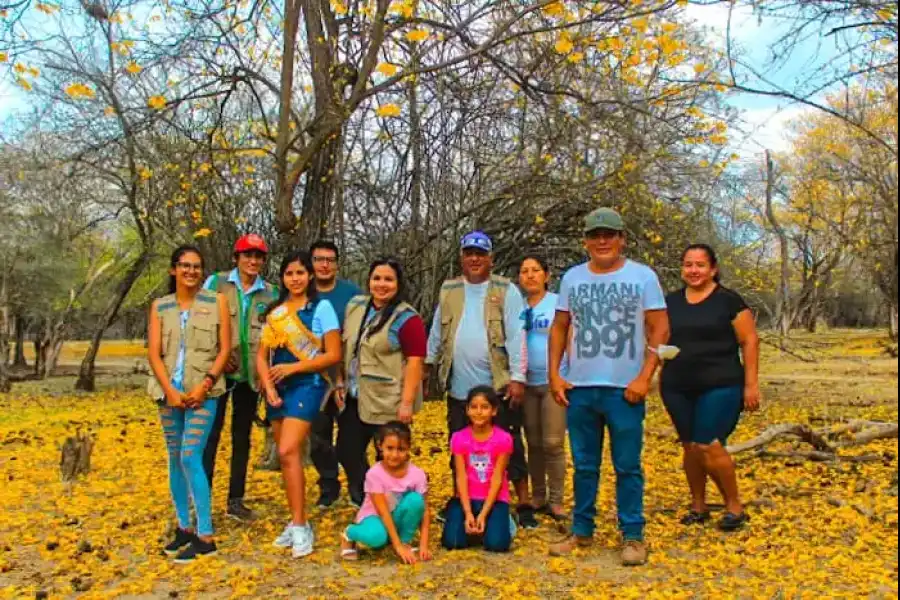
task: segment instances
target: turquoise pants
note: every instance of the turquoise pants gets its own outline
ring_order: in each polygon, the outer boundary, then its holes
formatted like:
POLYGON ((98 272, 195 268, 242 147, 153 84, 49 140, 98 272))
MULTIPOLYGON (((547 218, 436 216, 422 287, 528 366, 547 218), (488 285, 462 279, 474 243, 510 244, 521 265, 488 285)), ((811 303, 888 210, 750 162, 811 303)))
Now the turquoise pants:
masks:
MULTIPOLYGON (((396 529, 401 540, 405 544, 409 544, 421 526, 426 507, 425 497, 416 492, 408 492, 401 499, 391 514, 396 529)), ((389 536, 381 518, 375 514, 347 527, 346 535, 352 542, 362 544, 371 549, 381 549, 390 543, 389 536)))

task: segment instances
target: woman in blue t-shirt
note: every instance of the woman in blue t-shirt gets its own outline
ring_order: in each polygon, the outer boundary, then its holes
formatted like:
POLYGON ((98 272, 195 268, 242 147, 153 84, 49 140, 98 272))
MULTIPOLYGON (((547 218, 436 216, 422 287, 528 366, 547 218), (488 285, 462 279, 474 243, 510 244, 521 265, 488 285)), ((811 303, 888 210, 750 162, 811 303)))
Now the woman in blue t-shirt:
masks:
POLYGON ((286 256, 280 267, 280 296, 265 313, 266 323, 262 332, 257 361, 260 382, 267 401, 267 417, 272 423, 280 460, 292 520, 274 543, 280 547, 291 547, 295 559, 313 552, 314 535, 306 518, 304 493, 305 481, 300 449, 309 435, 312 423, 331 389, 325 371, 341 360, 341 342, 338 318, 330 302, 316 299, 312 262, 308 253, 298 250, 286 256))
POLYGON ((670 344, 680 348, 680 354, 663 365, 661 390, 664 402, 684 447, 684 467, 692 495, 692 510, 680 521, 686 525, 706 523, 710 518, 705 495, 707 477, 711 478, 724 496, 726 513, 719 522, 719 529, 731 532, 742 527, 749 519, 740 500, 733 460, 726 450, 727 438, 734 431, 742 410, 758 410, 760 399, 758 376, 759 343, 753 315, 741 297, 719 283, 718 261, 714 249, 704 244, 694 244, 683 253, 682 277, 687 287, 666 296, 671 328, 670 344))
POLYGON ((531 255, 525 257, 519 265, 519 285, 526 300, 525 323, 527 346, 527 383, 523 408, 524 424, 528 449, 528 465, 532 488, 532 500, 536 511, 548 514, 554 520, 566 519, 563 502, 566 462, 565 454, 566 410, 554 401, 548 387, 548 351, 549 331, 554 317, 557 300, 557 295, 548 291, 550 273, 546 262, 541 258, 531 255))

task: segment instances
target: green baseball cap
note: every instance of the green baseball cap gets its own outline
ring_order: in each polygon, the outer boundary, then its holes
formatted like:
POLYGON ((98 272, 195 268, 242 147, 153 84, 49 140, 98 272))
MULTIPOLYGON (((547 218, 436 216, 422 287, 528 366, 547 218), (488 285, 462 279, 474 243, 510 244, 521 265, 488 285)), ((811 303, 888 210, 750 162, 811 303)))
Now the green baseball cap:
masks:
POLYGON ((622 218, 615 210, 605 207, 601 207, 590 212, 584 219, 584 225, 583 229, 584 233, 600 229, 604 229, 621 232, 625 230, 624 222, 622 218))

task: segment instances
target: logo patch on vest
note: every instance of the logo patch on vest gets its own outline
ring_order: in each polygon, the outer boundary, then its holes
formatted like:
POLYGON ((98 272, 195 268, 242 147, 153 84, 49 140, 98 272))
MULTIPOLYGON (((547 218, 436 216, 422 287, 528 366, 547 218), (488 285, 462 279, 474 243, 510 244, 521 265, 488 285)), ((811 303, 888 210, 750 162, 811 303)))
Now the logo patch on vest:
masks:
POLYGON ((266 304, 262 302, 258 302, 260 303, 257 303, 256 308, 257 312, 264 312, 266 307, 266 304))

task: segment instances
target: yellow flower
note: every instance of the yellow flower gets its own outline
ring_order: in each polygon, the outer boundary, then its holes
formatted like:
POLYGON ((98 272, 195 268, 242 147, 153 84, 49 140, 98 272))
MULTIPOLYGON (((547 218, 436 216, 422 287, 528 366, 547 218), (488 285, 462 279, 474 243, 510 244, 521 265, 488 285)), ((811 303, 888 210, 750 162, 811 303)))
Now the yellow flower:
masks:
POLYGON ((65 88, 65 93, 73 99, 79 99, 83 98, 88 99, 96 97, 93 89, 86 85, 81 83, 74 83, 65 88))
POLYGON ((573 52, 567 56, 568 62, 575 64, 579 63, 583 60, 585 56, 583 52, 573 52))
POLYGON ((143 167, 139 173, 139 175, 142 180, 146 180, 150 179, 153 175, 153 171, 147 167, 143 167))
POLYGON ((20 74, 24 74, 28 69, 27 68, 24 64, 17 62, 14 67, 15 72, 20 74))
POLYGON ((32 87, 31 83, 24 79, 20 77, 19 77, 17 78, 16 79, 16 83, 26 91, 31 91, 32 87))
POLYGON ((571 39, 567 34, 563 34, 557 41, 554 47, 555 51, 560 54, 569 54, 574 48, 574 44, 571 39))
POLYGON ((142 67, 134 61, 131 61, 127 64, 126 69, 130 74, 137 74, 142 71, 142 67))
POLYGON ((701 74, 708 70, 708 68, 706 64, 702 63, 698 63, 693 67, 696 74, 701 74))
POLYGON ((412 42, 421 42, 426 40, 429 36, 429 32, 424 29, 416 29, 418 30, 413 30, 407 33, 406 36, 407 39, 412 42))
POLYGON ((194 232, 194 237, 197 238, 202 238, 210 236, 212 234, 212 230, 208 228, 202 228, 194 232))
POLYGON ((565 5, 560 1, 558 1, 545 6, 541 9, 544 14, 548 16, 562 16, 565 12, 565 5))
POLYGON ((378 72, 386 76, 390 77, 394 75, 399 71, 399 67, 395 65, 388 63, 381 63, 375 68, 378 72))
POLYGON ((42 3, 38 2, 35 6, 36 10, 44 13, 50 15, 57 11, 59 7, 54 5, 42 3))
POLYGON ((347 6, 338 0, 332 0, 331 4, 334 12, 340 15, 344 15, 348 13, 348 9, 347 6))
POLYGON ((0 63, 4 63, 8 61, 8 53, 4 52, 0 52, 0 63))
POLYGON ((116 111, 114 107, 112 106, 107 106, 104 110, 104 115, 107 116, 114 116, 116 111))
POLYGON ((375 110, 377 116, 387 118, 391 118, 400 116, 401 112, 401 108, 397 104, 392 103, 388 104, 382 105, 375 110))
POLYGON ((154 95, 148 99, 148 105, 152 108, 157 110, 161 110, 165 108, 166 104, 166 100, 163 96, 159 95, 154 95))

